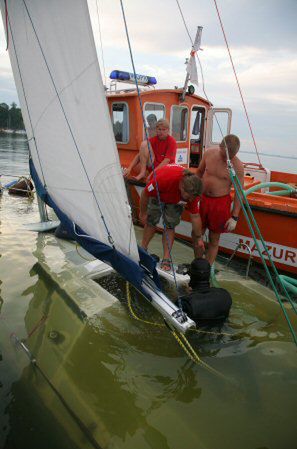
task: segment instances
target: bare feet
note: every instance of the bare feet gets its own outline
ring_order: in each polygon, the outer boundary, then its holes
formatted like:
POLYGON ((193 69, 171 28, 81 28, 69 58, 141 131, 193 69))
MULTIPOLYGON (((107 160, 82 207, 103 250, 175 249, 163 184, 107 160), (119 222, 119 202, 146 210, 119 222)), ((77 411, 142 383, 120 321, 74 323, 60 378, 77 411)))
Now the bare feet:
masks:
POLYGON ((169 272, 173 269, 171 267, 171 263, 170 259, 163 259, 160 264, 160 268, 164 271, 169 272))

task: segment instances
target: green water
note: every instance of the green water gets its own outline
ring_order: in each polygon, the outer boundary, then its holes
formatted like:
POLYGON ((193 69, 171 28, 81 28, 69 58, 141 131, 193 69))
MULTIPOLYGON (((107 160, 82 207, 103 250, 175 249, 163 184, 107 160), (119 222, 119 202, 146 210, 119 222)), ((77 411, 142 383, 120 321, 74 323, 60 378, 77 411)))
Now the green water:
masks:
MULTIPOLYGON (((150 326, 131 317, 125 303, 126 296, 122 284, 112 286, 121 300, 112 303, 97 314, 86 318, 65 293, 44 271, 41 254, 63 258, 52 236, 37 235, 22 228, 22 224, 38 220, 37 206, 31 200, 9 196, 5 193, 0 200, 0 434, 0 447, 7 449, 63 448, 154 449, 295 449, 297 445, 296 417, 297 377, 297 353, 279 307, 252 284, 237 281, 236 275, 229 274, 223 284, 232 291, 233 305, 229 321, 220 329, 213 329, 214 334, 201 333, 190 336, 191 342, 204 362, 218 371, 219 375, 189 361, 167 330, 150 326), (37 362, 37 367, 33 367, 24 351, 14 344, 15 339, 13 334, 24 340, 37 362)), ((1 138, 0 145, 1 170, 6 181, 11 180, 6 175, 26 173, 26 155, 24 139, 1 138)), ((134 299, 136 311, 151 320, 159 317, 137 295, 134 299)))

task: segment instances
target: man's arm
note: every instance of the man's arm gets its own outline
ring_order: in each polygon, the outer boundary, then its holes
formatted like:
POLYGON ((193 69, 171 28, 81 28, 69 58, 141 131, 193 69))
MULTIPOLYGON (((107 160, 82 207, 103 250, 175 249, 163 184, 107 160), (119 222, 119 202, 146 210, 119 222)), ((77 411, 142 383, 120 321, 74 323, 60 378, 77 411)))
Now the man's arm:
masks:
MULTIPOLYGON (((235 194, 234 196, 233 209, 231 213, 231 216, 227 221, 225 225, 225 231, 230 232, 234 231, 236 227, 241 207, 240 201, 236 193, 235 194)), ((233 164, 236 173, 240 183, 243 187, 244 183, 244 169, 243 165, 240 160, 235 164, 233 164)))
POLYGON ((191 217, 192 227, 192 238, 194 253, 195 257, 202 257, 205 251, 205 249, 202 236, 202 225, 201 218, 199 214, 191 214, 190 217, 191 217))
POLYGON ((133 168, 137 165, 140 160, 139 151, 132 161, 127 169, 124 170, 124 177, 128 177, 130 174, 133 168))
POLYGON ((143 189, 143 190, 140 197, 140 208, 139 217, 140 221, 144 224, 146 224, 147 220, 147 212, 149 197, 145 189, 143 189))
MULTIPOLYGON (((241 161, 238 161, 238 162, 234 168, 241 185, 242 186, 244 186, 244 167, 241 161)), ((232 215, 233 216, 236 218, 238 218, 241 207, 239 197, 238 199, 237 193, 234 197, 234 201, 232 215)))
POLYGON ((164 166, 170 163, 170 159, 168 158, 164 158, 164 159, 159 165, 155 167, 155 170, 157 170, 163 166, 164 166))
POLYGON ((204 154, 197 169, 196 174, 199 178, 202 178, 206 168, 206 161, 205 152, 204 154))

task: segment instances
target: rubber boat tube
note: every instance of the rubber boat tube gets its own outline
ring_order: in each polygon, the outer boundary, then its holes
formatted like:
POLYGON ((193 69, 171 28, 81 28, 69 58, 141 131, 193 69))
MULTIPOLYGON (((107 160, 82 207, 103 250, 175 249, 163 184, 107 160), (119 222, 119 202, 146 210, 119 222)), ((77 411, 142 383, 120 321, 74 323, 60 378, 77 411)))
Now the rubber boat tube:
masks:
POLYGON ((263 183, 257 184, 250 188, 245 191, 245 196, 247 196, 262 188, 273 187, 278 187, 282 189, 284 189, 279 191, 267 192, 267 194, 275 195, 279 195, 282 196, 286 194, 283 192, 290 193, 297 190, 293 187, 287 184, 278 182, 265 182, 263 183))

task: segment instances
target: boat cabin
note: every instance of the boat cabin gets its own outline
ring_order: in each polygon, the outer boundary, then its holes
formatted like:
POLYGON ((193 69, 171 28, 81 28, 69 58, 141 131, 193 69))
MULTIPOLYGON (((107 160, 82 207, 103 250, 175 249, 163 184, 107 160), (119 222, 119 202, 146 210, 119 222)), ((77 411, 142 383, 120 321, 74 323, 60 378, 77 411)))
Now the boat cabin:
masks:
MULTIPOLYGON (((166 118, 170 124, 170 133, 177 142, 176 163, 195 171, 206 148, 220 144, 222 137, 230 133, 232 113, 228 108, 213 108, 209 101, 195 94, 191 85, 186 94, 184 89, 155 89, 151 86, 156 83, 154 78, 137 75, 139 85, 146 86, 140 93, 141 107, 133 75, 126 72, 115 71, 116 75, 110 89, 107 93, 107 100, 113 128, 122 167, 128 167, 139 150, 141 142, 145 139, 144 118, 149 138, 155 134, 154 124, 161 118, 166 118), (117 89, 118 75, 132 84, 131 89, 117 89)), ((262 230, 275 262, 279 268, 296 273, 297 256, 295 227, 297 214, 297 201, 296 197, 297 175, 293 174, 271 171, 259 164, 251 163, 244 163, 245 171, 244 188, 249 195, 249 203, 262 230), (283 186, 287 182, 286 191, 273 192, 283 186)), ((221 250, 230 254, 233 250, 242 257, 253 257, 259 261, 256 245, 253 246, 249 228, 243 216, 233 234, 223 234, 220 245, 221 250)), ((146 185, 141 181, 134 181, 133 176, 139 172, 132 172, 132 177, 128 180, 127 189, 134 217, 137 221, 140 187, 146 185)), ((184 211, 181 225, 176 230, 178 236, 186 240, 191 240, 185 224, 190 219, 184 211)), ((230 195, 234 195, 233 188, 230 195)))
MULTIPOLYGON (((186 167, 198 167, 204 149, 211 145, 221 143, 221 132, 216 122, 220 123, 223 135, 230 133, 231 123, 231 109, 214 109, 209 101, 195 94, 186 94, 185 100, 181 102, 182 89, 167 89, 157 90, 151 89, 141 91, 141 98, 143 110, 149 137, 155 136, 155 129, 151 124, 164 117, 170 122, 170 133, 177 142, 177 148, 176 163, 186 167)), ((114 133, 122 165, 127 167, 140 147, 141 142, 145 139, 145 133, 140 104, 136 88, 128 90, 108 92, 107 97, 114 133)))

